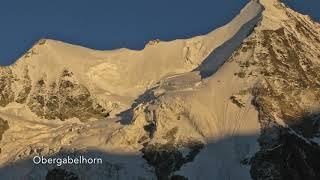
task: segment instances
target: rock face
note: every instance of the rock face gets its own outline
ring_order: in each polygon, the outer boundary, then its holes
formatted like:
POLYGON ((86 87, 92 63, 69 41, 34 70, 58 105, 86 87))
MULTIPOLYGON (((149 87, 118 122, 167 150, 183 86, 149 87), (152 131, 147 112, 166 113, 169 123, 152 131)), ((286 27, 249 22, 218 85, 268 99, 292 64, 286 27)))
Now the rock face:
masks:
POLYGON ((1 106, 5 106, 11 102, 12 102, 14 97, 12 91, 11 86, 13 78, 12 74, 12 70, 11 72, 10 68, 0 68, 0 89, 1 95, 0 104, 1 106))
POLYGON ((78 83, 76 79, 73 78, 73 74, 67 70, 64 70, 61 75, 58 81, 47 85, 45 79, 39 80, 36 84, 32 94, 28 103, 29 108, 38 115, 47 119, 58 119, 63 120, 71 118, 76 117, 84 121, 90 118, 98 118, 96 119, 107 117, 109 112, 100 105, 94 101, 88 89, 82 85, 78 83))
POLYGON ((320 149, 318 144, 313 143, 309 143, 295 135, 291 134, 287 129, 282 129, 278 128, 279 132, 276 139, 273 143, 273 147, 266 148, 264 143, 262 148, 255 156, 252 161, 252 165, 251 172, 253 179, 282 179, 286 180, 293 179, 308 179, 312 180, 319 179, 320 175, 319 162, 319 153, 320 149))
POLYGON ((77 180, 79 179, 78 176, 71 172, 69 172, 63 169, 55 168, 57 169, 50 170, 46 176, 46 180, 77 180))
POLYGON ((179 146, 189 148, 191 149, 189 153, 185 155, 179 150, 179 147, 177 147, 171 144, 163 145, 154 145, 146 146, 146 147, 142 149, 143 157, 147 160, 149 164, 155 168, 155 172, 157 176, 158 179, 167 179, 172 173, 173 172, 177 171, 185 164, 189 162, 192 162, 196 156, 200 151, 203 147, 202 143, 196 144, 198 143, 193 143, 195 144, 187 144, 189 145, 184 144, 179 146))
POLYGON ((16 102, 22 104, 27 104, 31 111, 35 113, 38 116, 49 120, 56 119, 64 120, 75 117, 84 121, 93 118, 100 119, 109 116, 110 109, 105 109, 98 103, 94 99, 87 88, 81 84, 73 77, 73 73, 67 70, 63 70, 58 76, 56 81, 50 83, 46 81, 46 77, 45 76, 32 84, 32 82, 28 73, 28 69, 26 69, 22 78, 18 79, 15 74, 13 74, 10 68, 4 67, 6 68, 1 68, 1 105, 5 106, 12 102, 16 102), (20 91, 14 91, 13 89, 20 85, 20 91))
MULTIPOLYGON (((260 80, 251 91, 254 98, 253 103, 259 112, 259 121, 261 125, 261 134, 259 141, 261 149, 253 159, 253 165, 251 171, 254 179, 319 179, 320 176, 319 165, 313 158, 318 159, 319 147, 309 141, 317 136, 318 132, 317 118, 319 111, 319 92, 320 44, 319 42, 320 32, 319 24, 312 22, 308 17, 300 15, 277 2, 273 8, 281 12, 286 20, 280 22, 280 27, 276 29, 256 28, 255 32, 247 39, 231 59, 237 61, 241 67, 240 72, 244 74, 241 78, 246 78, 249 76, 257 76, 260 80), (246 59, 241 58, 242 54, 247 54, 246 59), (297 134, 291 134, 292 130, 297 134)), ((272 11, 268 9, 265 11, 272 11)))
POLYGON ((0 119, 0 142, 2 140, 2 136, 7 129, 8 131, 9 127, 8 122, 4 120, 1 118, 0 119))
POLYGON ((14 65, 7 67, 0 67, 0 163, 3 167, 0 171, 1 177, 15 179, 98 179, 105 176, 111 179, 212 179, 298 180, 302 179, 313 180, 320 179, 320 100, 320 25, 309 18, 292 10, 277 0, 253 0, 228 24, 206 35, 184 40, 178 40, 170 42, 152 41, 141 51, 122 49, 114 51, 96 51, 51 40, 41 40, 14 65), (33 166, 31 159, 36 155, 53 157, 71 154, 75 156, 81 153, 92 156, 102 156, 104 163, 100 166, 64 166, 59 168, 47 165, 33 166))

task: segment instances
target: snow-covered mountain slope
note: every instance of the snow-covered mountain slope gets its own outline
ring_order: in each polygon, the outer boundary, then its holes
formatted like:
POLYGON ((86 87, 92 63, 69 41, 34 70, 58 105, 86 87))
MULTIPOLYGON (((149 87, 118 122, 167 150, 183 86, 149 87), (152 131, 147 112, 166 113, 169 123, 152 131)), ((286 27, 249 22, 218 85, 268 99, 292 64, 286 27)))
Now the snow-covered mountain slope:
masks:
MULTIPOLYGON (((319 124, 318 119, 319 107, 319 80, 320 46, 319 42, 320 34, 319 24, 312 22, 309 17, 298 14, 277 1, 260 1, 265 8, 260 22, 251 35, 243 42, 241 46, 218 72, 208 79, 208 83, 213 85, 212 89, 219 89, 214 80, 219 73, 233 64, 238 68, 234 75, 241 79, 227 85, 218 93, 219 97, 233 87, 239 87, 238 92, 234 91, 235 95, 230 96, 232 101, 240 106, 249 102, 244 95, 249 93, 254 96, 253 104, 259 113, 259 120, 262 134, 259 139, 260 149, 252 160, 251 174, 254 179, 318 179, 320 174, 318 163, 309 159, 318 158, 319 146, 303 144, 304 140, 309 140, 319 135, 319 124), (300 134, 299 138, 293 137, 286 128, 293 128, 300 134), (296 167, 291 167, 287 163, 297 164, 296 167), (298 171, 294 174, 290 174, 291 171, 298 171), (302 140, 294 140, 303 137, 302 140), (248 86, 244 85, 249 82, 248 86)), ((215 177, 212 179, 249 179, 244 175, 239 162, 239 149, 244 148, 240 153, 244 160, 252 151, 255 145, 250 143, 251 136, 246 138, 239 125, 239 136, 228 138, 225 143, 217 143, 209 144, 205 150, 191 163, 182 168, 181 173, 192 179, 200 179, 204 177, 215 177), (229 159, 233 160, 239 164, 232 164, 229 159)), ((229 117, 224 122, 231 119, 233 123, 242 122, 247 129, 252 123, 248 123, 249 117, 240 118, 241 116, 234 119, 229 117)), ((236 113, 227 110, 228 115, 236 113)), ((229 68, 226 72, 232 72, 229 68)), ((226 127, 236 126, 233 124, 226 127)), ((228 80, 232 79, 229 75, 228 80)))
POLYGON ((320 78, 317 72, 320 68, 320 25, 314 22, 308 17, 295 12, 276 0, 252 0, 230 23, 208 34, 185 40, 177 40, 169 42, 152 41, 141 51, 123 49, 112 51, 97 51, 52 40, 41 40, 23 57, 12 66, 0 68, 0 147, 0 174, 7 179, 35 178, 42 179, 49 174, 60 173, 52 166, 34 166, 31 160, 34 155, 41 155, 54 157, 65 154, 82 154, 102 156, 106 163, 102 166, 89 168, 85 166, 67 166, 60 167, 82 179, 98 179, 102 177, 109 179, 248 179, 318 179, 320 174, 319 161, 313 160, 319 157, 319 146, 316 142, 319 137, 319 95, 320 78), (285 161, 296 165, 292 166, 285 161))
POLYGON ((84 108, 90 111, 83 117, 87 119, 100 111, 104 112, 103 116, 110 114, 114 115, 128 108, 136 98, 163 78, 172 75, 188 72, 198 67, 201 62, 215 49, 233 37, 239 31, 242 26, 253 18, 260 11, 260 6, 255 3, 251 3, 232 21, 228 24, 206 35, 200 36, 185 40, 177 40, 169 42, 151 41, 142 51, 136 51, 125 49, 121 49, 113 51, 96 51, 89 49, 52 40, 41 40, 13 65, 6 68, 1 68, 1 76, 5 79, 3 91, 5 97, 1 100, 1 104, 5 105, 14 101, 28 104, 33 112, 48 119, 66 119, 75 115, 68 115, 62 110, 73 108, 76 104, 78 108, 72 110, 76 114, 82 114, 84 108), (67 98, 71 96, 72 102, 67 98), (71 91, 76 93, 70 94, 71 91))

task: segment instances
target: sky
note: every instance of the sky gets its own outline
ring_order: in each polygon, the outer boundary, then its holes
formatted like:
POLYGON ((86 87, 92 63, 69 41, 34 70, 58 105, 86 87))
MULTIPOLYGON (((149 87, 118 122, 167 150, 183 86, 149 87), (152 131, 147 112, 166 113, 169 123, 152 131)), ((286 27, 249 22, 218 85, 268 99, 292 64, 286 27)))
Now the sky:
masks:
POLYGON ((320 0, 281 0, 291 8, 303 14, 310 15, 315 21, 320 22, 320 0))
MULTIPOLYGON (((0 0, 0 65, 8 65, 12 63, 29 49, 30 49, 35 42, 42 38, 47 38, 54 39, 95 49, 104 50, 115 49, 123 47, 134 49, 142 49, 148 40, 159 39, 166 41, 182 38, 186 38, 207 33, 229 22, 241 10, 248 0, 27 0, 0 0)), ((302 11, 313 15, 314 18, 320 19, 320 0, 309 0, 305 1, 299 0, 286 0, 293 7, 297 8, 302 11)))

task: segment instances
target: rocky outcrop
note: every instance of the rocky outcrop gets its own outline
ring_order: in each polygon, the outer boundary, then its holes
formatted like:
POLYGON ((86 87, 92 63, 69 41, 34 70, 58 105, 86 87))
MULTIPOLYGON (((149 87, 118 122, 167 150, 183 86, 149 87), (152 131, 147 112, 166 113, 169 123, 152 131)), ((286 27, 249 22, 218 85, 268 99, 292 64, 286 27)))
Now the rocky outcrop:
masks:
POLYGON ((147 145, 141 150, 143 154, 143 158, 147 160, 149 164, 155 168, 155 172, 158 179, 164 180, 177 178, 179 177, 174 177, 173 173, 179 170, 185 164, 194 160, 194 159, 204 146, 204 144, 200 142, 193 142, 189 143, 183 142, 182 144, 178 145, 168 143, 163 145, 159 144, 151 145, 147 145))
POLYGON ((317 144, 308 142, 307 140, 294 134, 292 134, 290 130, 285 128, 278 128, 277 139, 273 139, 273 144, 267 144, 262 144, 262 150, 259 151, 252 160, 251 165, 252 163, 251 174, 253 179, 258 180, 272 179, 279 180, 298 180, 302 179, 311 180, 316 180, 320 178, 320 165, 319 161, 320 157, 320 148, 317 144), (269 145, 269 148, 264 147, 269 145))
POLYGON ((25 68, 21 77, 13 73, 9 67, 0 68, 0 105, 5 106, 12 102, 16 102, 22 104, 27 104, 31 111, 40 117, 47 119, 58 119, 63 120, 75 117, 81 120, 87 120, 91 118, 101 119, 109 116, 110 109, 106 109, 99 104, 91 94, 88 89, 77 81, 72 72, 65 70, 58 76, 56 81, 50 83, 46 81, 46 76, 38 80, 31 80, 28 72, 28 68, 25 68))
POLYGON ((10 68, 8 67, 0 67, 0 106, 5 106, 14 100, 14 94, 12 90, 12 86, 13 80, 14 77, 12 72, 10 68))
POLYGON ((8 121, 3 120, 5 119, 0 118, 0 142, 2 139, 2 137, 5 131, 6 131, 10 128, 9 127, 8 121))
POLYGON ((76 79, 73 76, 72 72, 66 70, 62 72, 62 73, 58 81, 47 85, 45 78, 38 81, 35 86, 29 100, 28 105, 32 111, 36 113, 38 116, 43 117, 47 119, 57 119, 64 120, 70 118, 76 117, 82 120, 87 120, 91 118, 101 119, 107 117, 109 113, 109 111, 102 107, 102 106, 95 102, 88 89, 82 85, 78 83, 76 79))
POLYGON ((24 102, 25 104, 27 100, 31 91, 32 87, 32 82, 29 75, 28 69, 26 68, 23 73, 24 74, 21 79, 16 80, 18 81, 18 82, 21 86, 19 92, 18 91, 17 95, 15 99, 15 102, 23 104, 24 102))
POLYGON ((55 168, 49 171, 48 172, 46 176, 46 180, 77 180, 80 178, 77 175, 71 172, 67 171, 64 169, 59 168, 55 168))

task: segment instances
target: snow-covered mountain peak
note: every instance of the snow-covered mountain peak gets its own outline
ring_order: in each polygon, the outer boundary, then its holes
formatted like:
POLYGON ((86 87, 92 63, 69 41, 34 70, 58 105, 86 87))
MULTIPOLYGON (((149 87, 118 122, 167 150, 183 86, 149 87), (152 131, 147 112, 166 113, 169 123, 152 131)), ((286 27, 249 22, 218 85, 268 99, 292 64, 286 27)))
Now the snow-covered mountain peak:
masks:
POLYGON ((292 10, 276 0, 253 0, 228 24, 202 36, 165 42, 158 40, 150 41, 143 50, 137 51, 122 49, 110 51, 99 51, 48 39, 42 39, 12 66, 0 67, 0 165, 5 166, 0 171, 7 178, 14 169, 16 179, 31 177, 41 179, 47 174, 56 172, 52 166, 35 167, 30 160, 33 155, 56 156, 69 152, 101 155, 107 163, 97 169, 78 166, 66 166, 60 167, 86 179, 96 179, 106 175, 112 179, 173 179, 177 178, 202 179, 263 179, 299 179, 300 175, 319 180, 319 161, 313 161, 312 157, 318 157, 319 150, 312 140, 319 138, 320 80, 320 26, 309 18, 292 10), (289 164, 300 164, 296 167, 287 167, 289 164))

